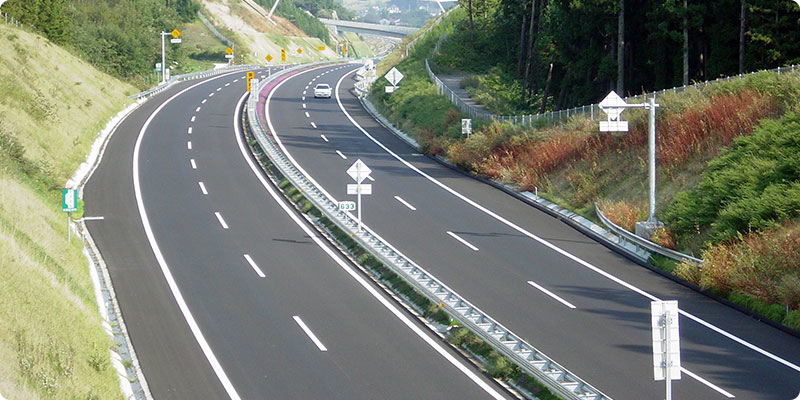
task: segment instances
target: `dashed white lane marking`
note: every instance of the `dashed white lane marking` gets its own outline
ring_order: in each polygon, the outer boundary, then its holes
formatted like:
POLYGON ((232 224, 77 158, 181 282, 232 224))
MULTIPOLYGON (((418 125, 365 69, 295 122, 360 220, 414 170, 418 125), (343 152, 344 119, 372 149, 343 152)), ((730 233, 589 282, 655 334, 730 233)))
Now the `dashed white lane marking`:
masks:
POLYGON ((244 257, 246 260, 258 275, 260 277, 265 279, 265 275, 260 268, 259 268, 248 254, 244 254, 244 257))
POLYGON ((532 281, 527 281, 527 283, 544 293, 563 304, 569 308, 573 309, 577 308, 576 307, 567 301, 548 290, 532 281))
POLYGON ((320 351, 325 352, 328 350, 323 344, 317 337, 308 327, 302 320, 299 316, 292 316, 295 321, 306 334, 313 342, 317 346, 320 351))
POLYGON ((198 182, 202 193, 205 195, 208 195, 208 192, 203 182, 201 181, 202 182, 198 182))
POLYGON ((196 118, 196 116, 192 116, 191 121, 191 122, 195 122, 196 118))
POLYGON ((302 105, 303 110, 304 109, 306 108, 306 104, 304 102, 302 105))
POLYGON ((322 139, 326 142, 330 142, 329 141, 325 135, 323 134, 324 135, 320 135, 322 139))
POLYGON ((191 141, 187 141, 187 148, 188 150, 192 150, 192 143, 191 141))
POLYGON ((373 182, 375 181, 375 179, 369 175, 367 175, 366 179, 367 179, 373 182))
POLYGON ((226 83, 225 86, 226 87, 230 86, 231 83, 226 83))
POLYGON ((310 116, 308 112, 305 112, 305 116, 308 118, 310 118, 310 116))
MULTIPOLYGON (((307 91, 305 89, 302 94, 305 95, 307 91)), ((305 99, 303 96, 303 101, 305 99)))
POLYGON ((303 101, 305 101, 305 96, 302 96, 301 99, 303 101))
POLYGON ((240 80, 238 79, 237 79, 232 82, 236 83, 240 80))
POLYGON ((207 101, 207 99, 203 99, 201 102, 201 104, 205 104, 207 101))
POLYGON ((313 128, 316 129, 317 127, 317 126, 313 121, 310 123, 313 128))
POLYGON ((191 127, 189 127, 187 131, 189 135, 190 134, 191 135, 193 131, 193 128, 191 127))
POLYGON ((474 251, 479 251, 479 249, 475 246, 470 243, 456 234, 450 231, 447 231, 446 233, 460 242, 474 251))
POLYGON ((680 371, 686 374, 720 393, 728 398, 734 398, 736 397, 732 394, 719 387, 690 371, 682 367, 680 371))
POLYGON ((346 160, 348 158, 345 155, 338 150, 336 150, 336 152, 342 159, 346 160))
POLYGON ((197 169, 197 167, 196 163, 194 159, 190 159, 190 163, 192 167, 192 169, 197 169))
POLYGON ((409 203, 400 197, 398 196, 394 196, 395 199, 404 205, 408 208, 413 211, 416 211, 416 208, 414 207, 409 203))
POLYGON ((199 112, 201 109, 201 107, 197 107, 196 110, 196 112, 199 112))
POLYGON ((209 97, 213 97, 214 95, 214 93, 211 93, 207 96, 209 97))
POLYGON ((219 212, 215 212, 215 215, 219 222, 223 228, 223 229, 228 230, 229 228, 222 216, 219 212))
POLYGON ((217 91, 221 91, 222 89, 222 87, 220 87, 215 90, 217 91))

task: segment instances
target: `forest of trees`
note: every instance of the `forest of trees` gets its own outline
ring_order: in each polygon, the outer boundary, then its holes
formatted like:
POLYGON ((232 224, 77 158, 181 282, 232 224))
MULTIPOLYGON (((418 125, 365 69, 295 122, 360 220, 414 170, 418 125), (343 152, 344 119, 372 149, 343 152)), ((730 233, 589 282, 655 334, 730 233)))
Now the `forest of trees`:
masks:
POLYGON ((463 41, 467 53, 460 65, 453 66, 475 72, 485 72, 495 65, 511 73, 520 81, 522 101, 531 109, 548 108, 558 109, 599 101, 611 88, 628 95, 762 69, 797 63, 800 58, 800 7, 791 0, 649 0, 458 0, 469 16, 452 40, 463 41))

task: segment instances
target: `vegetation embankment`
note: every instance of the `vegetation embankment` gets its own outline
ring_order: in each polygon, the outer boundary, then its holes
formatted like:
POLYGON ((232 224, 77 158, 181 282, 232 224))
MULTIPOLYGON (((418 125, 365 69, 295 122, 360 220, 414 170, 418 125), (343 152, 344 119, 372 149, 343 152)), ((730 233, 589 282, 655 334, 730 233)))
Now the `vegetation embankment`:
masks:
POLYGON ((0 393, 8 399, 112 399, 121 397, 118 379, 110 364, 109 351, 114 345, 103 331, 81 242, 74 237, 68 243, 66 215, 60 211, 61 189, 88 152, 97 132, 128 102, 126 95, 136 89, 104 74, 40 36, 0 23, 0 145, 0 284, 0 393))
MULTIPOLYGON (((800 159, 796 158, 800 129, 797 124, 800 100, 800 75, 764 72, 660 96, 657 123, 657 216, 666 223, 665 229, 657 231, 651 239, 663 245, 698 255, 706 261, 702 271, 657 257, 651 260, 654 264, 735 302, 755 310, 794 329, 800 331, 800 305, 796 295, 800 290, 800 260, 796 252, 784 249, 800 248, 800 195, 800 159)), ((451 34, 442 44, 442 53, 456 54, 451 47, 461 48, 451 32, 464 28, 465 11, 456 10, 396 66, 406 75, 397 93, 382 93, 387 81, 378 79, 369 97, 384 115, 419 141, 423 151, 445 157, 466 170, 528 190, 538 190, 540 195, 595 220, 593 203, 597 200, 607 216, 628 229, 647 217, 647 120, 643 110, 627 110, 624 115, 631 125, 629 134, 600 134, 596 122, 579 116, 558 127, 521 128, 507 124, 473 121, 474 132, 468 139, 460 136, 461 113, 435 91, 425 72, 424 64, 441 32, 451 34)))

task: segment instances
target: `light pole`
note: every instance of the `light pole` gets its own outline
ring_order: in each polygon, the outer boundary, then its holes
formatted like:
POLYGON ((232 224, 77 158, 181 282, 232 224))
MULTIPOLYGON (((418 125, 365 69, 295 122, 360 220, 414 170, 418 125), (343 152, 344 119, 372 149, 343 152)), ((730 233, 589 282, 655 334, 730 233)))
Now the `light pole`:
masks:
POLYGON ((649 238, 654 230, 662 226, 657 220, 655 215, 656 199, 655 193, 656 189, 656 137, 655 118, 656 108, 660 106, 655 103, 655 94, 644 103, 628 104, 615 92, 611 91, 604 100, 599 103, 599 108, 607 114, 608 120, 600 122, 600 132, 628 132, 628 122, 620 119, 622 112, 628 108, 643 108, 649 110, 648 121, 648 140, 649 198, 648 218, 646 221, 636 222, 636 234, 639 236, 649 238))

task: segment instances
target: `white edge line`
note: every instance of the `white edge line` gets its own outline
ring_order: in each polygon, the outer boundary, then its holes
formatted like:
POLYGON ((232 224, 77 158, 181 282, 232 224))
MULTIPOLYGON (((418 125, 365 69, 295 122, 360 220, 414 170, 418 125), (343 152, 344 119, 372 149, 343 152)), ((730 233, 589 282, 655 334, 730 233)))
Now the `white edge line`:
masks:
MULTIPOLYGON (((441 188, 447 191, 463 201, 497 220, 520 233, 531 238, 545 246, 620 285, 653 301, 661 300, 655 296, 575 256, 539 237, 479 204, 451 188, 445 185, 405 160, 381 143, 360 126, 344 108, 339 97, 339 87, 344 78, 356 71, 355 70, 342 76, 336 86, 337 102, 341 110, 354 126, 377 145, 400 162, 441 188)), ((800 366, 794 364, 738 337, 691 314, 679 309, 679 313, 712 330, 754 351, 796 371, 800 372, 800 366)), ((296 165, 298 164, 287 154, 288 158, 296 165)), ((317 185, 320 190, 327 195, 322 187, 317 185)), ((308 178, 310 176, 298 167, 308 178)), ((286 150, 281 144, 281 149, 286 150)), ((329 199, 333 197, 328 195, 329 199)), ((312 183, 316 183, 311 179, 312 183)))
POLYGON ((192 169, 197 169, 197 165, 196 164, 195 159, 190 159, 190 163, 192 167, 192 169))
POLYGON ((541 286, 532 281, 527 281, 527 283, 549 296, 558 301, 569 308, 574 309, 577 307, 562 298, 541 286))
POLYGON ((394 196, 395 199, 404 205, 408 208, 413 211, 416 211, 416 208, 406 201, 398 196, 394 196))
POLYGON ((450 231, 447 231, 446 233, 460 242, 474 251, 479 251, 479 249, 475 246, 470 243, 456 234, 450 231))
POLYGON ((207 80, 191 86, 172 96, 159 106, 150 116, 142 127, 134 147, 133 160, 133 179, 135 196, 138 209, 148 241, 176 302, 190 329, 213 370, 229 396, 233 400, 239 400, 240 397, 206 340, 183 297, 155 238, 144 204, 139 176, 139 155, 144 135, 155 116, 169 103, 174 99, 188 91, 209 81, 207 80))
POLYGON ((681 367, 681 372, 682 372, 711 388, 728 398, 735 398, 735 396, 716 385, 708 381, 696 374, 690 371, 685 368, 681 367))
POLYGON ((248 254, 244 254, 244 257, 260 278, 265 278, 265 275, 248 254))
POLYGON ((215 212, 214 214, 223 228, 223 229, 228 230, 229 228, 222 216, 220 212, 215 212))
MULTIPOLYGON (((262 185, 290 218, 333 260, 347 273, 388 310, 427 344, 491 396, 496 399, 505 399, 502 395, 458 359, 446 351, 439 342, 433 339, 417 326, 402 312, 392 303, 383 296, 349 265, 314 232, 305 224, 301 220, 274 190, 259 171, 248 155, 241 138, 241 133, 240 121, 236 115, 246 97, 246 93, 240 100, 237 111, 234 115, 236 136, 242 155, 262 185)), ((267 112, 272 95, 287 79, 278 84, 268 95, 265 107, 267 112)), ((267 122, 270 128, 274 132, 269 113, 266 112, 267 122)))
POLYGON ((314 343, 318 347, 320 351, 325 352, 328 350, 324 345, 302 320, 299 316, 292 316, 295 321, 306 334, 314 343))

